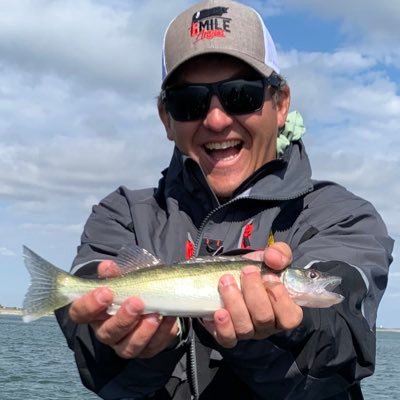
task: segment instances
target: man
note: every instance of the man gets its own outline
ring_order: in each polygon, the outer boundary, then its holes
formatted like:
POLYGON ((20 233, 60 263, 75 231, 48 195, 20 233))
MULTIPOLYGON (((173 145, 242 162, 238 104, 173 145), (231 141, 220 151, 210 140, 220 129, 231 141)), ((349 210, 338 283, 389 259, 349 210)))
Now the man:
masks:
POLYGON ((84 384, 105 399, 346 399, 363 399, 359 380, 373 373, 375 356, 375 324, 377 307, 385 289, 393 244, 381 219, 371 204, 333 183, 310 180, 311 172, 301 137, 302 129, 299 119, 288 119, 290 89, 280 74, 274 44, 261 18, 253 9, 228 0, 210 1, 194 5, 174 19, 167 29, 164 42, 162 91, 159 100, 159 113, 168 137, 176 146, 169 166, 156 189, 132 190, 121 187, 96 206, 85 227, 73 270, 79 276, 113 276, 119 272, 114 260, 123 245, 135 244, 148 250, 167 264, 194 256, 248 251, 249 257, 261 259, 272 269, 279 271, 293 264, 300 266, 312 265, 316 268, 343 277, 339 291, 345 298, 344 303, 325 309, 302 308, 295 304, 274 272, 261 276, 259 270, 249 266, 242 270, 240 285, 229 275, 222 276, 218 288, 224 306, 216 311, 212 321, 190 320, 142 314, 144 305, 140 298, 129 298, 112 317, 105 312, 113 301, 113 293, 106 288, 95 290, 57 313, 60 324, 72 349, 84 384))

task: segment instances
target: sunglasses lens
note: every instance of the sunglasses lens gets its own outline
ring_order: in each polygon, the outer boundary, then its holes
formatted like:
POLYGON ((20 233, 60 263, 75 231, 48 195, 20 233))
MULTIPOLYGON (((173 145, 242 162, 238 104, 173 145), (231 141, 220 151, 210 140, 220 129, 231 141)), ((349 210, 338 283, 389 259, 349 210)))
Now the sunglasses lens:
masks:
POLYGON ((237 115, 251 113, 261 109, 264 99, 264 83, 262 79, 252 80, 237 79, 235 80, 229 80, 213 84, 205 84, 187 85, 182 87, 165 89, 165 97, 168 111, 174 120, 181 121, 192 121, 204 118, 207 114, 210 104, 211 96, 215 89, 224 109, 228 114, 237 115))
POLYGON ((168 112, 171 114, 172 118, 178 121, 194 121, 203 118, 207 113, 210 101, 210 94, 209 89, 205 86, 196 85, 191 86, 189 85, 181 88, 167 89, 166 92, 166 99, 168 112))
POLYGON ((264 98, 264 85, 262 80, 249 81, 247 80, 236 80, 220 83, 219 88, 220 100, 225 110, 232 115, 237 115, 251 113, 259 110, 262 106, 264 98))

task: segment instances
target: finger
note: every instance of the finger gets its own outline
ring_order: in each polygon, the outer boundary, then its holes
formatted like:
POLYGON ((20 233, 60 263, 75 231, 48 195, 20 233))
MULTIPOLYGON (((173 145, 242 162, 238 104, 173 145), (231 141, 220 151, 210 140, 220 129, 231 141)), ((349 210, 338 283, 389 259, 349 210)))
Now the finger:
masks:
POLYGON ((97 339, 107 345, 113 346, 119 342, 131 332, 140 321, 144 306, 142 300, 134 297, 127 299, 118 310, 114 316, 112 316, 105 321, 92 323, 92 325, 95 331, 97 339))
POLYGON ((209 321, 205 321, 206 327, 208 323, 210 329, 212 329, 211 333, 213 334, 217 342, 222 346, 226 348, 232 348, 236 345, 238 340, 233 322, 229 313, 226 309, 219 309, 214 314, 214 319, 211 325, 209 321))
POLYGON ((270 336, 271 331, 275 329, 275 320, 274 311, 271 304, 268 293, 265 288, 264 285, 259 268, 252 266, 247 266, 241 270, 241 287, 244 299, 251 318, 255 331, 255 336, 258 338, 270 336))
POLYGON ((285 287, 281 282, 277 276, 271 273, 263 276, 264 285, 268 294, 275 317, 275 327, 280 330, 290 330, 299 326, 303 318, 303 311, 301 307, 294 303, 285 287))
POLYGON ((254 333, 253 324, 243 297, 241 291, 232 275, 223 275, 219 282, 219 292, 225 309, 229 312, 231 320, 233 324, 237 339, 247 339, 252 337, 254 333))
POLYGON ((162 322, 162 318, 156 314, 143 315, 139 323, 131 333, 113 347, 117 354, 121 357, 126 359, 130 359, 138 357, 150 341, 156 332, 162 322))
POLYGON ((273 269, 277 270, 281 270, 287 267, 292 261, 292 252, 290 248, 286 243, 282 242, 277 242, 266 248, 264 252, 264 261, 266 265, 273 269))
POLYGON ((139 355, 140 358, 149 358, 153 357, 160 352, 170 346, 171 343, 176 340, 178 333, 178 325, 176 317, 164 317, 162 320, 160 325, 148 343, 144 348, 139 355))
POLYGON ((98 274, 99 278, 107 278, 116 277, 121 275, 121 271, 119 267, 114 261, 110 260, 106 260, 99 263, 98 268, 98 274))
POLYGON ((103 287, 104 288, 98 288, 84 295, 73 302, 72 303, 69 310, 69 315, 71 319, 75 322, 80 323, 89 323, 98 320, 104 319, 104 314, 108 307, 112 304, 113 298, 113 294, 111 290, 107 288, 103 287))
POLYGON ((257 250, 243 255, 243 258, 255 261, 263 262, 264 260, 264 250, 257 250))

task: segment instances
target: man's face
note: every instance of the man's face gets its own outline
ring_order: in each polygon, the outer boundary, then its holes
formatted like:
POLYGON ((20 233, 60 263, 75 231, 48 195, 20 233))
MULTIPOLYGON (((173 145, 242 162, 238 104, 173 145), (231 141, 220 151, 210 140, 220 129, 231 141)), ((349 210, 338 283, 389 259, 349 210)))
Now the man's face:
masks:
MULTIPOLYGON (((239 115, 230 115, 225 112, 217 96, 212 97, 210 107, 206 116, 200 120, 185 122, 175 121, 164 109, 160 109, 160 116, 165 126, 169 139, 174 141, 179 150, 197 162, 201 167, 211 188, 219 198, 229 198, 238 186, 264 164, 276 158, 276 141, 278 129, 284 125, 289 105, 290 97, 289 91, 284 91, 279 102, 275 104, 270 95, 270 89, 266 88, 266 93, 262 109, 251 114, 239 115)), ((219 55, 199 57, 189 61, 182 66, 174 84, 201 83, 211 83, 233 78, 246 78, 250 75, 254 76, 254 71, 244 63, 234 58, 219 55)))

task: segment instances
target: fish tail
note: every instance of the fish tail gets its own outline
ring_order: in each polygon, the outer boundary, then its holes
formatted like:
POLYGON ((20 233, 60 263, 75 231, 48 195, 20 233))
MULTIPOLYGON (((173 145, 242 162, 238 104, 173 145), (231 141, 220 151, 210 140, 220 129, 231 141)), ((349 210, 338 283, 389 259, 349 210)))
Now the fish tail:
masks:
POLYGON ((23 245, 23 250, 25 265, 29 272, 31 277, 31 283, 25 296, 23 304, 23 322, 30 322, 40 318, 63 306, 67 305, 70 301, 67 297, 62 294, 60 290, 60 279, 64 276, 69 276, 66 272, 56 267, 35 253, 27 247, 23 245))

